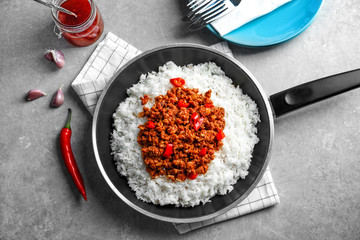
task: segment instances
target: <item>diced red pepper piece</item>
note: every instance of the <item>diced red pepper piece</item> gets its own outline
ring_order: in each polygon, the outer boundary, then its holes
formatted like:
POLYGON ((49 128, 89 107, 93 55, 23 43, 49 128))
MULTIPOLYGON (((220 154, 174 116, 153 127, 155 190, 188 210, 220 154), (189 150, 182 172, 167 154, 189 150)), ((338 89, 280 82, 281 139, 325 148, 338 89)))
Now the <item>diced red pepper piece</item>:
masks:
POLYGON ((204 106, 207 108, 211 108, 215 106, 212 104, 205 104, 204 106))
POLYGON ((190 173, 188 176, 189 179, 193 180, 199 175, 195 173, 196 174, 193 173, 190 173))
POLYGON ((207 147, 204 147, 204 149, 203 147, 199 153, 199 157, 200 155, 201 157, 206 155, 207 151, 207 147))
POLYGON ((173 144, 167 144, 166 148, 162 156, 166 158, 169 158, 173 153, 173 144))
POLYGON ((176 87, 180 87, 184 85, 185 84, 185 80, 181 78, 172 78, 171 80, 170 78, 170 83, 174 85, 176 87))
POLYGON ((181 109, 181 107, 185 107, 185 108, 189 106, 190 104, 191 103, 186 103, 185 101, 181 99, 178 103, 178 105, 181 109))
POLYGON ((199 117, 198 113, 194 112, 190 118, 190 122, 191 120, 195 122, 193 123, 196 123, 199 117))
POLYGON ((199 130, 199 129, 202 124, 204 120, 204 117, 200 117, 194 124, 194 128, 196 131, 199 130))
POLYGON ((221 129, 220 130, 217 134, 216 137, 216 139, 219 141, 225 138, 225 135, 221 129))
POLYGON ((149 120, 145 125, 145 127, 152 129, 156 128, 155 127, 155 123, 149 120))

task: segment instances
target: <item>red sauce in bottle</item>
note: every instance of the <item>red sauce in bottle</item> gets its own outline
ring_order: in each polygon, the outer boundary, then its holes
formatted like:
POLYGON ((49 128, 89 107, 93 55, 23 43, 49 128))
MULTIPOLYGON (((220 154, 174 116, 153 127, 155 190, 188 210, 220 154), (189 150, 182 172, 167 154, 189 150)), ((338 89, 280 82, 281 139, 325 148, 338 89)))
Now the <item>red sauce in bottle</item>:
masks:
POLYGON ((93 0, 68 0, 63 2, 62 2, 60 6, 76 14, 77 17, 62 12, 58 12, 56 21, 57 25, 61 31, 64 38, 70 43, 76 46, 82 47, 90 45, 98 40, 102 33, 104 27, 104 23, 100 13, 93 0))
POLYGON ((61 12, 58 13, 58 18, 60 22, 66 25, 79 25, 83 23, 89 18, 91 11, 91 6, 88 0, 68 0, 64 2, 60 5, 60 6, 76 14, 77 16, 78 17, 61 12))

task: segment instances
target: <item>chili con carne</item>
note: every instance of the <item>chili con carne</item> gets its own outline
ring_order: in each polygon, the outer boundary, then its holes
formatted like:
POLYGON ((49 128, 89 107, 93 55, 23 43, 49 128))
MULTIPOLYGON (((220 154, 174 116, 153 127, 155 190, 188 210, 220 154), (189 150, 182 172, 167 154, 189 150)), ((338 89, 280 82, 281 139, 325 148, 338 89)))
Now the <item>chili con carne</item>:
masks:
POLYGON ((72 131, 70 125, 71 118, 71 114, 72 112, 70 108, 68 110, 68 119, 66 125, 62 129, 60 135, 60 147, 63 159, 65 163, 67 169, 72 177, 75 184, 81 194, 87 202, 87 198, 85 188, 81 174, 77 166, 77 164, 71 148, 71 137, 72 131))
POLYGON ((198 89, 191 89, 183 87, 173 87, 164 95, 160 95, 154 98, 154 103, 151 108, 143 107, 143 112, 139 113, 138 117, 146 117, 148 121, 154 122, 156 127, 150 130, 144 123, 138 126, 140 130, 137 140, 141 147, 141 154, 147 170, 153 179, 159 176, 164 176, 173 181, 184 181, 187 179, 195 179, 198 175, 207 173, 209 167, 208 164, 215 158, 215 152, 219 150, 223 145, 222 141, 217 141, 216 136, 220 129, 225 128, 225 110, 221 107, 216 107, 206 108, 205 104, 213 104, 211 100, 211 89, 202 95, 198 89), (178 106, 179 99, 191 104, 186 108, 178 106), (200 129, 195 130, 194 124, 200 129))

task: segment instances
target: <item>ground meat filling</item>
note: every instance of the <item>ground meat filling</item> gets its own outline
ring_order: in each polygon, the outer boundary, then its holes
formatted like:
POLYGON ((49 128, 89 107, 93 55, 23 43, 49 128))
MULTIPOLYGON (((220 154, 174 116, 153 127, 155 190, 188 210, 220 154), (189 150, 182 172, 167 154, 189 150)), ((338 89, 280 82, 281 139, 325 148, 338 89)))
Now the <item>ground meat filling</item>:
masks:
MULTIPOLYGON (((222 145, 221 138, 217 137, 225 127, 225 122, 224 118, 225 112, 224 108, 220 107, 214 107, 211 98, 211 89, 204 94, 200 94, 198 89, 191 89, 183 87, 174 87, 165 95, 161 95, 155 98, 155 102, 151 109, 144 106, 142 111, 138 117, 146 117, 148 122, 143 125, 139 125, 138 142, 142 148, 142 157, 152 178, 163 175, 172 180, 183 181, 187 178, 194 179, 199 174, 205 174, 208 169, 208 165, 214 158, 214 153, 220 149, 222 145), (170 145, 172 145, 172 151, 170 157, 168 154, 170 145)), ((146 95, 140 100, 143 102, 148 100, 146 95)))

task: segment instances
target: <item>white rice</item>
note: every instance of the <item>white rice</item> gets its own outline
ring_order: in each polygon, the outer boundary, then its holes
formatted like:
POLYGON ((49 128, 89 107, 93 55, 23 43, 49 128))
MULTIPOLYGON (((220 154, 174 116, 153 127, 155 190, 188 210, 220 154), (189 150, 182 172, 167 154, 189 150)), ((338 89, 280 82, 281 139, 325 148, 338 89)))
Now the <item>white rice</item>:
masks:
POLYGON ((224 195, 231 191, 239 178, 246 178, 250 164, 254 146, 258 141, 256 125, 260 120, 256 104, 251 98, 244 94, 239 87, 234 87, 230 78, 226 77, 223 71, 215 63, 209 62, 197 65, 177 66, 172 62, 168 62, 163 66, 159 67, 159 71, 141 75, 140 81, 127 91, 129 97, 121 103, 113 115, 114 121, 114 129, 111 138, 111 147, 117 169, 121 175, 127 177, 129 185, 139 199, 155 204, 164 205, 171 204, 188 207, 206 203, 216 194, 224 195), (194 180, 187 179, 182 182, 170 180, 164 176, 152 179, 147 171, 141 155, 141 146, 136 142, 139 131, 138 126, 147 122, 146 118, 139 118, 138 114, 143 110, 140 97, 147 95, 152 99, 144 106, 151 107, 154 102, 154 98, 160 95, 166 95, 167 91, 173 87, 168 79, 180 77, 185 79, 187 88, 197 88, 202 93, 212 89, 211 99, 216 107, 223 107, 225 111, 225 122, 223 146, 215 155, 215 159, 210 163, 207 173, 199 176, 194 180))

